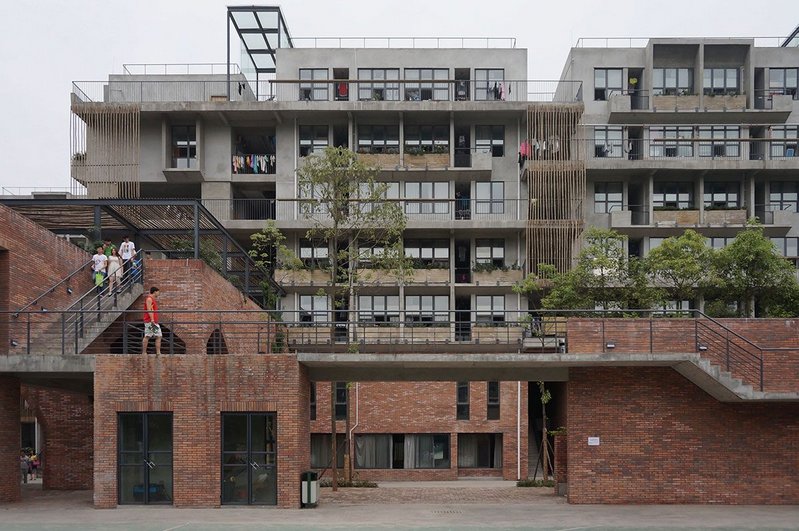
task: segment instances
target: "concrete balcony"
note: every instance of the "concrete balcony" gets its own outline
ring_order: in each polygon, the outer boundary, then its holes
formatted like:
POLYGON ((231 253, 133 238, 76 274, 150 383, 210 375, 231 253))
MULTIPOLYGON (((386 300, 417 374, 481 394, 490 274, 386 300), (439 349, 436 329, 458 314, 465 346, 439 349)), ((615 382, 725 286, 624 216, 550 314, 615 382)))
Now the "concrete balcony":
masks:
POLYGON ((522 280, 523 276, 523 272, 519 269, 509 269, 505 270, 499 269, 491 271, 476 271, 472 273, 472 284, 483 286, 507 286, 512 285, 522 280))
POLYGON ((274 278, 277 283, 286 286, 325 286, 330 284, 330 272, 319 269, 308 270, 308 269, 289 270, 283 269, 277 269, 274 274, 274 278))
POLYGON ((450 283, 450 272, 449 268, 445 269, 414 269, 408 284, 443 285, 450 283))
POLYGON ((653 213, 653 223, 657 226, 692 227, 697 226, 700 222, 700 210, 655 210, 653 213))

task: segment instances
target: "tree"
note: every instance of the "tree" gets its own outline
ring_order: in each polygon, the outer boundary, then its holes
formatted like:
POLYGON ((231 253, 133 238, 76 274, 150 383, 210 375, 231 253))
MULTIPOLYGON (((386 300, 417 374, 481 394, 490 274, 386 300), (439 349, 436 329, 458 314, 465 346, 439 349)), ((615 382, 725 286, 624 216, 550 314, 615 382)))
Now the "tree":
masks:
POLYGON ((702 287, 707 286, 711 279, 711 271, 714 255, 714 251, 707 246, 706 238, 695 231, 688 229, 680 236, 667 238, 656 248, 651 250, 645 261, 652 280, 654 284, 664 286, 672 298, 678 301, 697 299, 702 287))
POLYGON ((780 256, 772 241, 764 235, 762 225, 755 220, 750 220, 743 231, 739 232, 731 243, 716 253, 714 273, 723 298, 738 302, 738 314, 753 318, 756 302, 764 315, 770 315, 770 308, 778 313, 782 313, 798 291, 795 268, 792 263, 780 256))
POLYGON ((646 263, 627 255, 624 236, 612 230, 595 228, 586 230, 584 238, 585 243, 577 257, 575 267, 564 273, 556 273, 553 268, 545 269, 551 275, 551 288, 547 296, 542 299, 542 305, 546 308, 571 309, 593 309, 598 306, 604 309, 631 307, 649 307, 660 298, 659 290, 650 286, 647 277, 646 263))
MULTIPOLYGON (((322 155, 307 156, 298 170, 299 216, 312 224, 305 236, 312 241, 328 243, 330 260, 328 266, 330 282, 328 292, 336 309, 346 311, 353 308, 360 280, 371 278, 372 270, 358 266, 368 260, 373 268, 378 267, 382 275, 389 273, 401 283, 411 271, 410 262, 405 256, 402 241, 402 235, 406 225, 406 218, 400 203, 387 200, 388 184, 377 180, 378 169, 366 165, 350 150, 338 147, 327 147, 322 155)), ((331 424, 332 486, 337 487, 336 454, 335 385, 331 385, 331 424)), ((350 341, 356 340, 354 323, 349 318, 345 321, 347 350, 351 350, 350 341)), ((335 338, 335 325, 331 330, 335 338)))
MULTIPOLYGON (((251 235, 251 247, 248 253, 257 266, 264 268, 274 277, 276 271, 280 268, 287 270, 295 270, 302 267, 302 262, 291 249, 286 246, 286 237, 277 227, 274 221, 269 220, 261 231, 251 235)), ((278 308, 277 301, 279 294, 275 291, 273 283, 265 279, 261 284, 261 288, 267 308, 278 308)), ((278 321, 282 320, 280 312, 272 312, 272 318, 278 321)), ((274 278, 279 284, 284 279, 274 278)))

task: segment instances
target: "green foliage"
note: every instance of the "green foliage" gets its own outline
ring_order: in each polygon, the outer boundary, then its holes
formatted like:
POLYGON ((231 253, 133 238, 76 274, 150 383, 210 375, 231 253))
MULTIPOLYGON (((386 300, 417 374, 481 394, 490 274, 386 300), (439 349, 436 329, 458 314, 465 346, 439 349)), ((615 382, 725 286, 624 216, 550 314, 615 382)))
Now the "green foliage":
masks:
POLYGON ((712 274, 711 267, 713 263, 715 251, 707 246, 705 237, 694 231, 689 229, 679 236, 665 239, 659 246, 651 250, 645 261, 649 272, 654 283, 663 286, 675 300, 696 300, 701 289, 710 283, 712 274))
POLYGON ((519 487, 532 488, 551 487, 555 487, 555 481, 553 480, 526 479, 517 481, 516 486, 519 487))
POLYGON ((763 233, 763 227, 755 220, 748 222, 745 230, 739 232, 731 243, 716 253, 714 266, 715 282, 725 300, 735 300, 739 302, 739 315, 754 316, 753 299, 758 303, 764 316, 771 315, 771 310, 778 314, 791 313, 790 307, 799 292, 795 275, 795 269, 791 263, 779 255, 773 243, 763 233))
MULTIPOLYGON (((341 478, 339 478, 337 482, 337 487, 348 488, 377 488, 378 484, 374 481, 366 480, 354 479, 350 481, 346 481, 341 478)), ((319 487, 332 487, 332 482, 330 478, 324 478, 319 481, 319 487)))
POLYGON ((518 262, 514 262, 513 264, 509 265, 506 264, 501 266, 498 266, 492 262, 486 262, 480 263, 474 262, 472 268, 472 272, 486 272, 501 271, 506 272, 512 270, 519 270, 520 268, 518 262))
MULTIPOLYGON (((223 265, 221 255, 214 245, 212 241, 200 238, 199 257, 210 267, 221 274, 223 270, 223 265)), ((181 251, 189 251, 194 252, 194 239, 183 237, 172 239, 170 246, 172 250, 181 251)))
POLYGON ((543 381, 538 381, 537 383, 539 387, 542 405, 546 406, 551 400, 551 395, 550 390, 546 389, 545 385, 543 381))

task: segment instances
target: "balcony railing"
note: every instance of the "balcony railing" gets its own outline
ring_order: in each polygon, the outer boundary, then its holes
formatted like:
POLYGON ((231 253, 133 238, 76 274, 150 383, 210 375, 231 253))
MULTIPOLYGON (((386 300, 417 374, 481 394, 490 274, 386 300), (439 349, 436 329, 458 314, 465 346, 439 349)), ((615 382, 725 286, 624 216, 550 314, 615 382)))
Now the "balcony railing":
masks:
MULTIPOLYGON (((674 40, 674 37, 589 37, 585 38, 578 38, 575 48, 645 48, 648 44, 650 40, 674 40)), ((718 41, 722 42, 726 40, 732 41, 753 40, 756 47, 780 47, 787 37, 768 36, 752 37, 741 37, 717 37, 707 38, 707 40, 718 41)))
POLYGON ((298 48, 431 48, 516 48, 516 37, 401 37, 291 37, 292 44, 298 48))
MULTIPOLYGON (((516 221, 526 219, 528 201, 524 199, 484 199, 461 198, 457 199, 420 199, 386 200, 398 204, 404 212, 409 223, 428 221, 432 222, 455 221, 516 221)), ((201 203, 219 220, 274 220, 314 222, 325 218, 325 213, 317 206, 316 211, 310 202, 299 199, 203 199, 201 203)), ((369 208, 374 203, 359 201, 352 201, 352 208, 369 208)))
POLYGON ((218 75, 227 74, 229 68, 231 75, 240 74, 241 72, 239 65, 234 63, 229 64, 227 63, 127 63, 123 65, 123 73, 129 75, 218 75))
POLYGON ((775 98, 779 103, 781 99, 784 102, 791 103, 791 100, 795 100, 799 99, 799 90, 796 88, 775 88, 771 89, 756 89, 754 92, 755 96, 754 101, 754 108, 760 110, 775 110, 775 98))
POLYGON ((791 160, 799 162, 799 139, 726 138, 668 138, 666 139, 650 139, 606 140, 588 139, 584 141, 587 159, 595 159, 640 161, 653 160, 727 160, 734 161, 791 160))
POLYGON ((127 103, 225 101, 238 101, 367 101, 372 102, 473 101, 482 102, 495 101, 518 102, 582 102, 582 85, 581 81, 523 80, 353 80, 264 80, 252 85, 242 74, 237 74, 228 81, 225 75, 205 76, 189 79, 179 76, 168 78, 155 76, 151 79, 127 79, 123 76, 107 81, 74 81, 72 85, 73 100, 79 103, 98 102, 127 103))

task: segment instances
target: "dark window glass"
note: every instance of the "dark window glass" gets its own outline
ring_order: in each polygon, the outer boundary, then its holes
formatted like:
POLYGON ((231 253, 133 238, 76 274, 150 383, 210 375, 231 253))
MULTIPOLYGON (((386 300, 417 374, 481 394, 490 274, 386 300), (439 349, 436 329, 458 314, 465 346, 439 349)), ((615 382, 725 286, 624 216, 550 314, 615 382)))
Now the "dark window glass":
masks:
POLYGON ((487 382, 487 420, 496 420, 500 418, 500 391, 499 382, 487 382))

